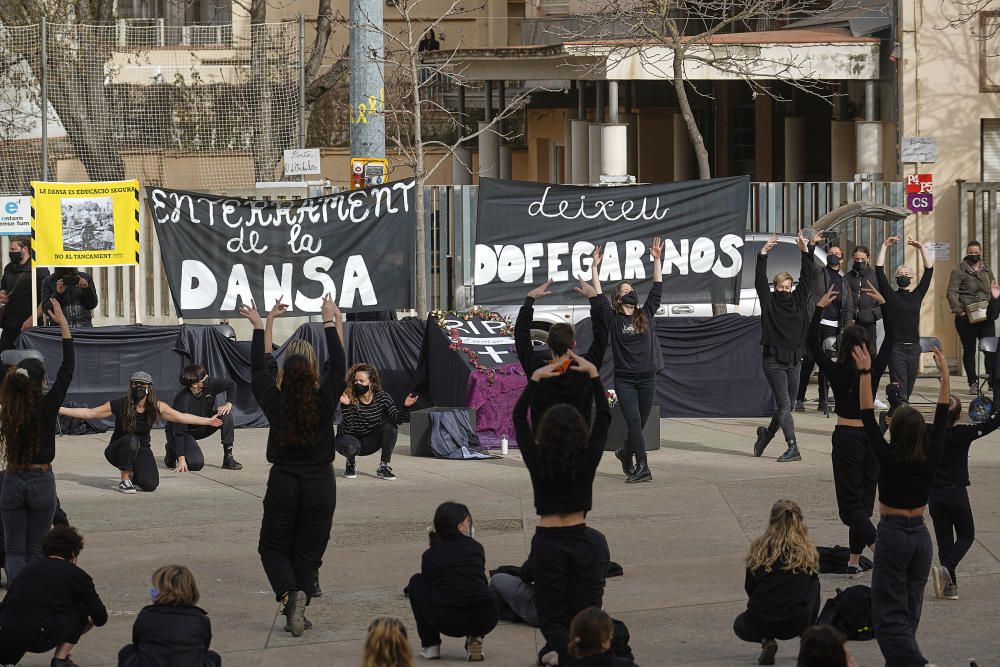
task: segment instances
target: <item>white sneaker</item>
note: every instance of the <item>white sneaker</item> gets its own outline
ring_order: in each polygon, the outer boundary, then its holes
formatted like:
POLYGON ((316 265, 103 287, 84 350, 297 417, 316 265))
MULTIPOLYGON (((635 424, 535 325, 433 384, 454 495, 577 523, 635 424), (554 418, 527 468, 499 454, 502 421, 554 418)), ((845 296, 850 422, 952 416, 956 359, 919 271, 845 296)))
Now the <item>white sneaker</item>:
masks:
POLYGON ((558 667, 559 663, 559 659, 557 651, 552 650, 543 655, 540 659, 541 664, 547 667, 558 667))
POLYGON ((430 660, 436 660, 441 658, 441 647, 439 643, 438 645, 431 646, 422 648, 419 652, 420 657, 430 660))
POLYGON ((874 406, 879 409, 886 409, 890 406, 881 400, 876 398, 874 401, 874 406))
POLYGON ((467 656, 467 662, 479 662, 485 660, 483 649, 483 639, 479 636, 468 636, 465 645, 467 656))
POLYGON ((131 480, 127 479, 121 481, 117 488, 118 492, 129 494, 135 494, 136 490, 131 480))

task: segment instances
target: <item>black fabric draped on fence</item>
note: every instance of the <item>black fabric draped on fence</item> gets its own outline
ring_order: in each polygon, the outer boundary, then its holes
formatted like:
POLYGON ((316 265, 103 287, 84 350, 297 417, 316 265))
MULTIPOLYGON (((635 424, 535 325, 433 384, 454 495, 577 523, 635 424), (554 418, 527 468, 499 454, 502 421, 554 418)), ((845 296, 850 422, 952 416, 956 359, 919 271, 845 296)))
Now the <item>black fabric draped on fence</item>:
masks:
MULTIPOLYGON (((662 417, 756 417, 768 415, 773 411, 773 399, 761 369, 760 319, 732 314, 713 318, 655 318, 656 331, 663 355, 664 369, 658 374, 656 400, 662 417)), ((576 325, 577 349, 587 350, 593 337, 590 318, 576 325)), ((606 387, 612 388, 614 384, 612 357, 609 349, 600 372, 606 387)))

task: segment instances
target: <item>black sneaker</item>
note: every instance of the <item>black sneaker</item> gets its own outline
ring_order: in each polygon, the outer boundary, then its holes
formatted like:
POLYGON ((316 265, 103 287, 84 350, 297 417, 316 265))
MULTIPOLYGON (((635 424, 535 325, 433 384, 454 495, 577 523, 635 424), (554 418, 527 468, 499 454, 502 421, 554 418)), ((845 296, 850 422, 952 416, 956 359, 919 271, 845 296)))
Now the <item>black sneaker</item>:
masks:
POLYGON ((848 579, 857 579, 861 577, 865 572, 858 566, 848 564, 846 571, 846 575, 848 579))
POLYGON ((394 475, 390 466, 382 462, 378 467, 376 471, 376 475, 377 479, 385 480, 390 481, 396 480, 396 476, 394 475))
POLYGON ((235 459, 231 453, 224 455, 224 457, 222 465, 222 469, 230 470, 234 470, 234 471, 243 469, 243 465, 235 459))
POLYGON ((79 665, 73 661, 69 654, 65 659, 60 659, 53 657, 50 663, 50 667, 79 667, 79 665))
POLYGON ((635 467, 632 461, 632 455, 626 452, 625 448, 622 448, 615 450, 614 455, 620 461, 624 475, 625 474, 627 478, 635 473, 635 467))
POLYGON ((754 457, 760 457, 769 443, 773 438, 774 436, 768 432, 767 427, 757 427, 757 439, 754 446, 754 457))
POLYGON ((804 412, 805 410, 804 401, 800 399, 795 401, 794 407, 794 411, 800 412, 804 412))
POLYGON ((345 478, 351 479, 356 478, 357 474, 356 473, 355 461, 348 460, 346 464, 345 471, 345 478))
POLYGON ((774 639, 765 639, 761 642, 762 650, 758 660, 758 665, 771 665, 775 664, 775 657, 778 649, 778 645, 774 639))

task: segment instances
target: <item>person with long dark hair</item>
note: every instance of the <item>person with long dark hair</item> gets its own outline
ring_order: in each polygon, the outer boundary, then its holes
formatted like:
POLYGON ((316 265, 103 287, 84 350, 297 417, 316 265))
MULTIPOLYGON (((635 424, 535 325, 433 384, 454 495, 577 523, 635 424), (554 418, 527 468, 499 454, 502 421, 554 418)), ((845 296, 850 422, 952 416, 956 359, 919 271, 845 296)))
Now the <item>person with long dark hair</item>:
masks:
POLYGON ((777 458, 778 462, 798 461, 802 459, 797 444, 792 409, 798 391, 801 351, 805 344, 809 316, 807 306, 814 272, 812 268, 813 254, 801 230, 796 240, 802 253, 798 286, 793 289, 793 277, 786 272, 779 272, 770 281, 767 274, 767 254, 779 241, 775 233, 762 248, 756 260, 755 285, 761 312, 761 336, 763 370, 775 401, 775 410, 768 427, 757 427, 757 437, 754 447, 754 457, 760 457, 780 427, 786 442, 786 451, 777 458))
MULTIPOLYGON (((644 429, 651 411, 656 389, 656 375, 663 367, 662 352, 656 335, 654 318, 662 296, 662 267, 661 260, 663 245, 661 238, 655 236, 649 249, 653 264, 653 282, 644 304, 640 307, 637 293, 629 281, 621 281, 613 287, 611 299, 603 298, 604 325, 608 332, 614 359, 614 386, 627 429, 625 446, 615 451, 628 483, 648 482, 653 478, 648 465, 644 429)), ((598 295, 603 294, 599 277, 599 269, 602 259, 602 251, 595 249, 592 265, 592 284, 598 295)))
POLYGON ((281 387, 277 386, 275 373, 268 367, 264 342, 266 334, 269 339, 274 319, 288 307, 278 300, 268 315, 266 328, 254 304, 242 306, 240 312, 254 327, 251 352, 253 393, 270 424, 267 443, 267 460, 272 464, 264 500, 258 552, 276 599, 284 605, 283 612, 287 619, 286 630, 297 638, 311 625, 305 617, 305 607, 309 604, 329 538, 336 504, 336 488, 332 465, 335 456, 333 422, 339 398, 345 388, 346 359, 337 329, 344 316, 329 295, 324 295, 321 311, 328 354, 327 372, 321 383, 314 364, 302 355, 290 355, 283 358, 281 387))
POLYGON ((596 365, 570 351, 573 364, 565 371, 586 373, 589 377, 596 411, 591 428, 576 408, 566 404, 554 405, 548 409, 533 430, 528 421, 528 410, 541 385, 560 374, 560 369, 552 364, 535 369, 513 411, 513 420, 520 452, 531 477, 535 508, 539 518, 530 553, 535 584, 535 599, 540 626, 547 643, 539 655, 551 665, 550 653, 558 657, 558 664, 566 664, 570 658, 567 649, 570 622, 576 613, 589 606, 602 606, 605 573, 600 570, 600 557, 587 530, 586 517, 592 506, 593 480, 606 443, 610 412, 596 365))
MULTIPOLYGON (((895 332, 892 318, 884 317, 885 338, 876 357, 873 352, 874 342, 869 339, 867 329, 857 325, 847 326, 838 341, 837 349, 842 351, 834 361, 826 356, 819 339, 821 321, 828 305, 838 299, 838 294, 832 287, 817 303, 807 339, 813 355, 833 389, 837 422, 831 438, 832 444, 831 460, 839 515, 841 520, 849 529, 850 554, 847 569, 848 578, 861 577, 860 558, 866 546, 874 550, 876 530, 871 520, 874 511, 878 473, 878 460, 869 444, 861 417, 860 396, 858 392, 858 372, 852 355, 847 352, 859 346, 865 347, 874 358, 870 375, 873 393, 888 365, 893 347, 895 332)), ((868 302, 881 305, 885 300, 870 283, 860 290, 868 302)))
POLYGON ((190 364, 182 369, 179 380, 183 389, 176 394, 172 407, 177 411, 205 417, 216 417, 222 421, 221 429, 205 427, 192 428, 184 424, 168 423, 165 428, 166 440, 164 464, 177 472, 198 471, 204 467, 205 457, 197 441, 210 437, 219 430, 224 454, 221 468, 228 470, 241 470, 243 466, 234 458, 235 422, 232 412, 237 384, 230 378, 210 377, 205 367, 200 364, 190 364), (218 406, 217 398, 224 394, 227 400, 218 406))
POLYGON ((437 507, 433 520, 433 528, 429 535, 430 546, 422 555, 420 572, 412 576, 406 589, 417 626, 422 648, 419 655, 426 659, 439 659, 441 655, 441 635, 466 638, 465 645, 468 661, 480 661, 484 660, 483 639, 498 623, 497 609, 486 579, 484 548, 475 539, 475 531, 472 518, 467 505, 446 501, 437 507))
POLYGON ((872 360, 867 348, 858 345, 851 351, 857 370, 863 421, 870 445, 874 448, 880 464, 878 484, 880 520, 877 530, 878 548, 875 554, 871 588, 873 629, 887 666, 924 665, 929 662, 922 654, 916 639, 924 594, 932 559, 931 537, 924 522, 924 514, 937 468, 942 457, 946 440, 950 392, 949 368, 940 348, 933 349, 935 363, 942 376, 933 425, 929 430, 921 412, 906 404, 896 407, 889 426, 890 442, 886 442, 874 414, 874 402, 870 379, 872 360))
POLYGON ((112 400, 93 408, 61 408, 58 414, 85 420, 105 419, 114 416, 115 424, 112 437, 104 452, 106 460, 120 471, 120 480, 116 490, 123 493, 134 494, 138 490, 153 492, 159 485, 159 472, 151 449, 150 432, 160 421, 206 427, 218 428, 223 423, 218 417, 206 417, 176 411, 169 405, 157 399, 152 376, 142 370, 132 374, 127 392, 124 397, 112 400))
POLYGON ((57 505, 55 481, 51 466, 55 456, 55 436, 59 410, 64 400, 73 376, 75 357, 73 341, 68 323, 57 301, 52 299, 52 318, 59 325, 62 335, 63 356, 56 378, 47 394, 42 394, 46 376, 44 364, 39 360, 25 359, 15 368, 9 369, 0 388, 0 454, 5 470, 0 498, 6 568, 9 581, 13 581, 26 564, 41 557, 43 537, 51 528, 57 505))

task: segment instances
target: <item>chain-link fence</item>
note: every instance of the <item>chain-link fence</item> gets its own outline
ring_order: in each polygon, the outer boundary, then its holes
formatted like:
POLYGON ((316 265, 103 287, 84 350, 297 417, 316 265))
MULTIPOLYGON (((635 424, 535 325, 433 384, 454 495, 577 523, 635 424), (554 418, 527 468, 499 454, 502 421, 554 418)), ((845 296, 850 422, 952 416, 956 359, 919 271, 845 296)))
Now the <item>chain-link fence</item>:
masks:
POLYGON ((165 26, 158 22, 120 21, 113 25, 43 24, 0 27, 0 193, 26 192, 31 180, 77 181, 139 178, 142 184, 210 191, 238 187, 252 187, 255 182, 281 180, 282 150, 300 146, 302 117, 301 76, 304 57, 298 22, 239 26, 165 26), (41 109, 46 109, 47 121, 43 125, 41 109))

